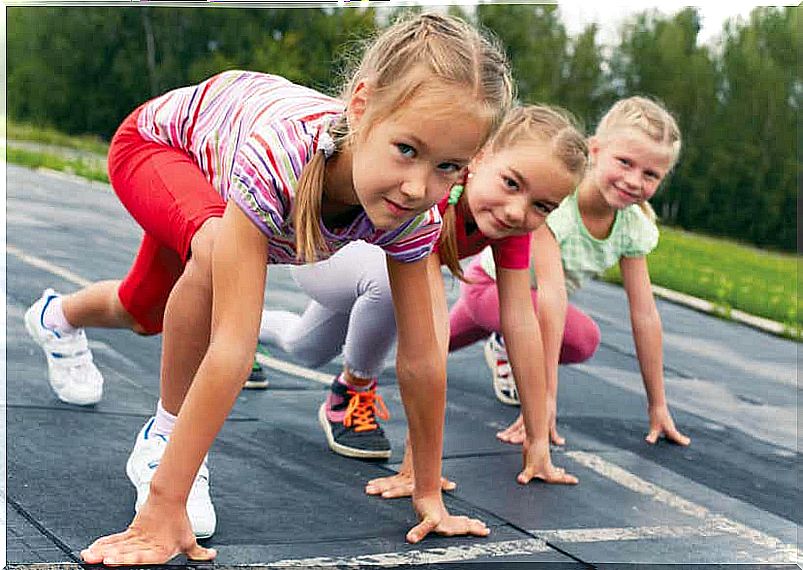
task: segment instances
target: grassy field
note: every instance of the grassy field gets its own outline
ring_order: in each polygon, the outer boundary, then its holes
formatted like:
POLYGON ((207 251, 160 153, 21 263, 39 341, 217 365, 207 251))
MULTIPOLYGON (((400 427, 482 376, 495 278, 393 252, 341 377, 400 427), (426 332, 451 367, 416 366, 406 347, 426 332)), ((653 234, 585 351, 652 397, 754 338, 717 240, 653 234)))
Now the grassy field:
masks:
MULTIPOLYGON (((730 241, 691 233, 667 227, 661 227, 661 236, 658 247, 648 258, 651 277, 654 284, 711 301, 724 309, 735 309, 783 323, 787 326, 790 337, 800 338, 803 322, 798 299, 798 278, 799 256, 770 252, 730 241)), ((618 267, 614 267, 604 277, 613 282, 620 282, 618 267)))
MULTIPOLYGON (((659 245, 649 257, 650 272, 654 284, 711 301, 723 308, 725 313, 731 308, 786 324, 788 337, 800 340, 803 329, 803 322, 798 299, 798 276, 799 256, 766 251, 725 240, 698 235, 667 227, 662 227, 659 245)), ((9 143, 7 150, 8 161, 34 168, 41 167, 70 172, 94 180, 108 182, 106 172, 98 160, 106 156, 107 144, 96 137, 71 137, 58 132, 9 122, 7 136, 9 143), (40 150, 13 146, 15 142, 25 141, 42 145, 40 150), (76 152, 57 152, 58 147, 76 152)), ((605 274, 605 279, 612 282, 621 282, 617 266, 605 274)))

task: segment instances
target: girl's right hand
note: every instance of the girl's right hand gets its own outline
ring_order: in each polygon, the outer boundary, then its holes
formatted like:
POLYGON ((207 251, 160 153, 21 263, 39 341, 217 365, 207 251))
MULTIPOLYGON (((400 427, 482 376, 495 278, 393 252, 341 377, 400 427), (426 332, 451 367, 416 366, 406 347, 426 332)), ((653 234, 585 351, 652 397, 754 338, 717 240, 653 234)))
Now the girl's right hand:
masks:
POLYGON ((577 477, 568 473, 562 468, 556 467, 551 461, 549 446, 546 442, 532 441, 527 437, 522 446, 523 468, 517 477, 517 481, 521 484, 526 485, 533 479, 540 479, 549 484, 575 485, 579 482, 577 477))
POLYGON ((130 565, 163 564, 180 554, 185 554, 189 560, 209 561, 215 558, 217 551, 199 546, 190 525, 185 504, 173 505, 162 504, 158 508, 149 497, 126 531, 100 538, 81 552, 82 559, 88 564, 103 564, 111 566, 130 565))
POLYGON ((458 536, 469 535, 485 537, 489 535, 490 531, 484 522, 464 516, 453 516, 449 514, 444 505, 440 493, 434 495, 413 497, 413 505, 421 522, 411 529, 406 536, 407 541, 414 544, 420 541, 431 532, 444 536, 458 536))
MULTIPOLYGON (((415 482, 412 472, 405 471, 401 471, 395 475, 373 479, 368 482, 365 489, 366 494, 371 495, 378 495, 385 499, 408 497, 413 495, 415 482)), ((441 491, 451 491, 458 487, 456 483, 443 476, 441 478, 441 491)))

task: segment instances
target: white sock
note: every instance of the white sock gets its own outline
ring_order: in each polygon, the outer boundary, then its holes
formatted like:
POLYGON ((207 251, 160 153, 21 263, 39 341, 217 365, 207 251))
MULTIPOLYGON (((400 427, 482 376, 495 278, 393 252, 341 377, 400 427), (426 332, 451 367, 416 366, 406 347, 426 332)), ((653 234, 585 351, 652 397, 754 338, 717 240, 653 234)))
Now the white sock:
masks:
POLYGON ((45 327, 59 332, 70 333, 75 332, 76 328, 71 325, 67 320, 63 312, 62 303, 62 296, 57 296, 48 303, 44 311, 43 320, 45 327))
POLYGON ((173 430, 177 417, 164 409, 161 399, 160 399, 157 405, 157 409, 154 423, 151 429, 151 433, 165 437, 169 437, 173 430))

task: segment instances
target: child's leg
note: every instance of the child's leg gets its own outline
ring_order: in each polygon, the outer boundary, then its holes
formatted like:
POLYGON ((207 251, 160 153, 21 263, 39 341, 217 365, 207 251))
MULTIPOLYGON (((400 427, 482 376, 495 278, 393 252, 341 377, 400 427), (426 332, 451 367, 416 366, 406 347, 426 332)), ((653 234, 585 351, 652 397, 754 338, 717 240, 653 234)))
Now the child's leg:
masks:
POLYGON ((310 360, 315 349, 323 356, 337 354, 342 346, 347 366, 358 377, 373 378, 381 372, 386 357, 395 338, 395 320, 383 252, 380 248, 361 242, 355 242, 345 247, 326 261, 296 268, 293 275, 297 283, 313 300, 292 332, 292 342, 284 341, 293 346, 302 346, 310 360))
POLYGON ((601 341, 601 331, 593 319, 569 303, 567 310, 563 341, 560 354, 560 364, 582 363, 593 356, 601 341))
POLYGON ((371 379, 378 377, 384 367, 387 356, 396 338, 396 329, 394 308, 384 253, 381 249, 358 241, 349 248, 354 259, 359 259, 360 275, 356 290, 357 298, 352 309, 344 349, 345 363, 353 377, 371 379))
POLYGON ((461 283, 461 295, 458 301, 450 311, 450 339, 449 350, 454 351, 487 337, 492 332, 499 330, 499 307, 496 283, 482 270, 477 257, 468 267, 465 274, 470 283, 461 283))
POLYGON ((375 417, 387 418, 387 412, 381 398, 376 392, 376 378, 383 368, 385 358, 395 337, 395 319, 385 263, 385 256, 380 248, 356 241, 345 247, 328 260, 314 265, 301 267, 294 272, 295 280, 313 300, 292 332, 298 343, 317 343, 320 354, 340 349, 345 339, 344 354, 346 365, 344 371, 334 379, 326 400, 319 409, 318 419, 332 450, 344 456, 377 459, 386 459, 391 455, 390 444, 375 417), (327 326, 337 331, 330 338, 316 339, 327 326))
POLYGON ((287 311, 269 310, 263 311, 260 327, 260 341, 276 345, 306 366, 315 368, 325 364, 340 354, 348 327, 348 313, 331 310, 312 299, 301 316, 287 311))

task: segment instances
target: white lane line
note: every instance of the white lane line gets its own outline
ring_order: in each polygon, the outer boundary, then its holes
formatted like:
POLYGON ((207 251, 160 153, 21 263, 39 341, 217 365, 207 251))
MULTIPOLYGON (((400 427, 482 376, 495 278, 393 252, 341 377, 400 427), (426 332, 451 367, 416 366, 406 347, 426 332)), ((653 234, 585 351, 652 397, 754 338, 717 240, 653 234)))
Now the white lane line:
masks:
MULTIPOLYGON (((25 263, 56 275, 80 287, 85 287, 91 284, 92 282, 66 269, 41 258, 28 254, 14 246, 7 244, 7 252, 25 263)), ((292 375, 310 380, 326 385, 330 385, 332 381, 332 375, 290 363, 265 355, 257 353, 257 360, 262 364, 270 368, 292 375)))
POLYGON ((319 383, 326 385, 331 385, 332 381, 332 375, 324 373, 268 356, 257 351, 256 359, 259 363, 270 368, 292 375, 304 378, 319 383))
POLYGON ((6 248, 8 253, 13 255, 22 261, 37 268, 47 271, 81 287, 85 287, 91 284, 91 281, 87 280, 80 276, 66 269, 51 263, 46 260, 30 255, 11 245, 7 244, 6 248))
POLYGON ((666 538, 670 539, 694 537, 709 537, 725 535, 730 533, 712 524, 703 524, 701 525, 680 525, 674 526, 668 525, 636 527, 620 527, 598 528, 565 529, 547 530, 533 529, 528 532, 550 542, 581 543, 662 539, 666 538))
POLYGON ((528 539, 494 542, 495 543, 481 542, 472 545, 394 552, 335 558, 324 557, 301 559, 289 559, 266 564, 265 567, 291 568, 329 566, 370 566, 421 565, 475 560, 482 557, 527 556, 552 550, 542 539, 528 539))
MULTIPOLYGON (((773 552, 771 561, 797 562, 803 558, 796 546, 784 543, 779 539, 723 516, 713 513, 706 508, 672 493, 658 486, 648 482, 618 466, 606 461, 597 455, 581 451, 571 451, 564 454, 582 465, 619 484, 630 490, 667 505, 682 513, 702 520, 704 524, 746 540, 773 552)), ((763 563, 771 560, 762 560, 763 563)))

